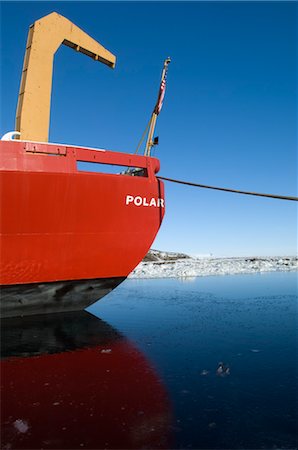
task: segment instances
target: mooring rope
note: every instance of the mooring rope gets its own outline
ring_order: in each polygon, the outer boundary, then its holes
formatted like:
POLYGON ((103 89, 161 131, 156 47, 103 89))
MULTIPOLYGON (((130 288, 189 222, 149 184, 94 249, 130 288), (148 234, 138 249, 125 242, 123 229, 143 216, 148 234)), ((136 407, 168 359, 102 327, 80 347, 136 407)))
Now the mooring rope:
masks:
POLYGON ((218 187, 200 184, 175 179, 159 176, 157 176, 158 179, 175 183, 187 185, 196 187, 209 189, 222 191, 235 193, 240 194, 264 197, 277 199, 294 201, 298 201, 298 197, 290 196, 286 196, 271 194, 252 192, 238 190, 227 188, 218 187))

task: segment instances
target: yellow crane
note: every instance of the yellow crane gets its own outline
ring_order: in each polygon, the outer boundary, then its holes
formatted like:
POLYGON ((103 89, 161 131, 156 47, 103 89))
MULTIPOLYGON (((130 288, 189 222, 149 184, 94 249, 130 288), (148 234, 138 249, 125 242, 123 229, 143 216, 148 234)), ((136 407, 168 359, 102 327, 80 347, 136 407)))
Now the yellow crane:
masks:
POLYGON ((70 21, 56 12, 53 12, 36 21, 30 26, 27 41, 20 87, 16 116, 16 131, 20 132, 19 139, 43 142, 47 142, 49 130, 53 64, 54 56, 59 47, 63 44, 100 62, 112 68, 115 68, 116 57, 99 43, 93 39, 86 33, 70 21))

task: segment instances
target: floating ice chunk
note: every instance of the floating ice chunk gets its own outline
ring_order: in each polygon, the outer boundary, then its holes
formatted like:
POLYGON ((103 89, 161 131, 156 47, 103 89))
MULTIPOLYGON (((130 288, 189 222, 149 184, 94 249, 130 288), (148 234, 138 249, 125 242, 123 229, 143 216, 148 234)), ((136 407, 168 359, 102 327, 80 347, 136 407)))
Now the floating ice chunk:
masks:
POLYGON ((26 433, 28 431, 29 427, 27 421, 21 419, 17 419, 13 424, 15 428, 16 428, 19 433, 26 433))

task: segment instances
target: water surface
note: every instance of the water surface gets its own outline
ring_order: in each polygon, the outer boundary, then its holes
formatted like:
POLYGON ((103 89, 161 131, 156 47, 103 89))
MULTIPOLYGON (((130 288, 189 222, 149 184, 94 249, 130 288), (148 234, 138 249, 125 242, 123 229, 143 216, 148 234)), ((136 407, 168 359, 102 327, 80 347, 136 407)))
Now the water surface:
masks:
POLYGON ((2 386, 5 390, 3 406, 2 425, 4 431, 3 448, 163 448, 224 449, 297 448, 297 273, 267 273, 261 274, 211 277, 188 279, 128 280, 107 296, 89 308, 88 312, 5 321, 2 355, 2 386), (224 363, 224 373, 218 371, 219 363, 224 363))

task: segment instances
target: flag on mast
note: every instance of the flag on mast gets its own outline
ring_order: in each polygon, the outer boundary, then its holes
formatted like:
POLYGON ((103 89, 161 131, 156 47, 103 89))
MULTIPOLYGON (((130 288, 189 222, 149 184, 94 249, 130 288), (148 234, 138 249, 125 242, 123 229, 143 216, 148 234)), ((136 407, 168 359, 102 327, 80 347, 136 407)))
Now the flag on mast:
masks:
POLYGON ((168 58, 165 62, 163 71, 162 76, 159 92, 158 99, 156 105, 154 109, 154 113, 158 116, 162 108, 166 89, 166 83, 167 75, 168 65, 170 62, 170 58, 168 58))
POLYGON ((162 108, 166 87, 166 83, 168 64, 172 61, 168 57, 164 62, 159 91, 157 102, 152 113, 150 121, 148 125, 149 128, 146 145, 144 153, 145 156, 150 156, 151 148, 157 144, 153 138, 156 122, 158 116, 162 108))

